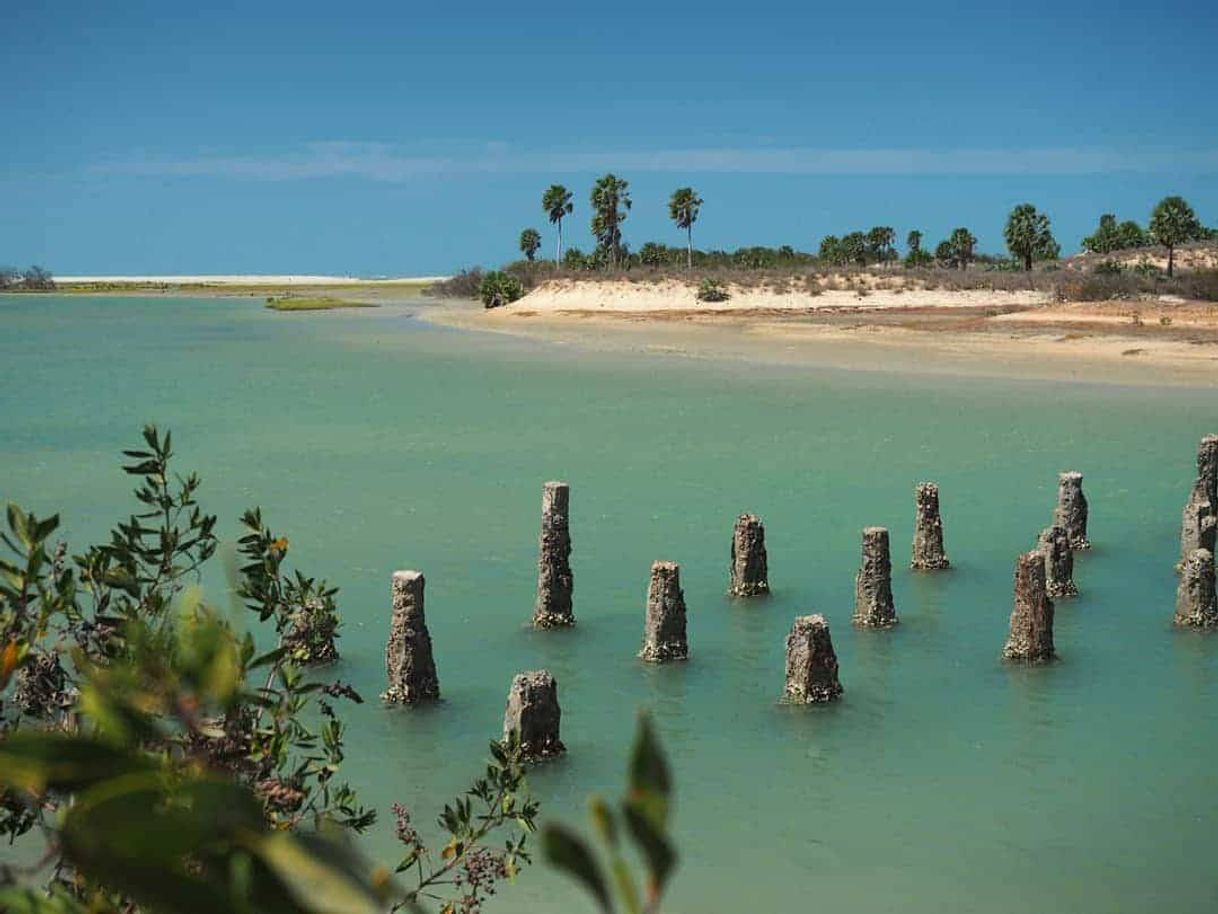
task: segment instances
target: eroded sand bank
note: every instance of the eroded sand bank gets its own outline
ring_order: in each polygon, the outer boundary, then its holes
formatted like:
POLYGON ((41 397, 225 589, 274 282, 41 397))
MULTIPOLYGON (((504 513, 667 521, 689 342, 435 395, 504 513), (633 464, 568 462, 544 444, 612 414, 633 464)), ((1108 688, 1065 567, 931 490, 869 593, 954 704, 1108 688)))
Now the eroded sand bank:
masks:
POLYGON ((537 290, 511 306, 489 311, 467 304, 428 309, 427 319, 453 326, 536 337, 561 344, 699 358, 730 358, 815 367, 1140 384, 1218 386, 1218 305, 1167 299, 1141 302, 1051 303, 1041 293, 976 290, 876 291, 863 295, 838 290, 812 295, 756 290, 736 295, 718 307, 697 303, 688 287, 673 289, 660 284, 578 282, 537 290))

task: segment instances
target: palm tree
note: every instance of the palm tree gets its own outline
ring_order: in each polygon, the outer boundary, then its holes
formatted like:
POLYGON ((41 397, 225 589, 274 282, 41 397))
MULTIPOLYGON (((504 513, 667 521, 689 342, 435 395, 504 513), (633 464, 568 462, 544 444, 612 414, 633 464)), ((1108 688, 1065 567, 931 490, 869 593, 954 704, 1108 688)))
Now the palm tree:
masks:
POLYGON ((621 246, 621 234, 620 225, 627 218, 625 210, 629 210, 632 204, 628 182, 610 173, 597 180, 589 198, 593 209, 592 231, 598 240, 599 246, 610 255, 610 264, 616 268, 620 256, 621 246))
POLYGON ((896 232, 892 227, 884 226, 875 226, 866 235, 866 245, 869 256, 873 257, 877 263, 884 263, 895 259, 896 232))
POLYGON ((935 258, 961 270, 966 270, 969 263, 975 258, 975 247, 978 239, 965 227, 957 227, 951 234, 948 239, 940 243, 935 252, 935 258))
POLYGON ((573 212, 572 194, 562 185, 556 184, 550 186, 543 195, 542 206, 550 222, 557 225, 557 242, 556 265, 562 262, 562 219, 573 212))
POLYGON ((1172 276, 1174 272, 1174 250, 1176 246, 1199 237, 1201 230, 1201 225, 1190 205, 1180 196, 1169 196, 1160 201, 1153 210, 1149 225, 1150 234, 1157 243, 1166 247, 1168 251, 1167 276, 1172 276))
POLYGON ((1034 258, 1052 259, 1058 256, 1060 249, 1051 232, 1050 221, 1046 214, 1038 212, 1034 205, 1025 203, 1015 207, 1009 215, 1004 234, 1007 246, 1012 255, 1021 260, 1025 271, 1031 271, 1034 258))
POLYGON ((670 217, 678 227, 687 231, 687 268, 692 270, 692 226, 698 217, 703 201, 691 187, 683 187, 674 191, 669 202, 669 209, 670 217))
POLYGON ((541 244, 541 234, 534 228, 527 228, 521 231, 519 242, 519 246, 522 253, 524 253, 528 261, 532 262, 541 244))

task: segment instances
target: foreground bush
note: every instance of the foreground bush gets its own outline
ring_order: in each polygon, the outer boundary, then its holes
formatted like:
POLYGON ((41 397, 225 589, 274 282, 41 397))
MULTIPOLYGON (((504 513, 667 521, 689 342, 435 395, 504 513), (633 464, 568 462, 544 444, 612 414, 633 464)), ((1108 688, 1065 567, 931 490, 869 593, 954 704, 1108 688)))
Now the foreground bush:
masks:
POLYGON ((511 273, 504 271, 495 271, 485 275, 482 280, 478 292, 479 298, 486 309, 505 306, 521 298, 525 292, 521 280, 511 273))
POLYGON ((336 659, 336 588, 285 566, 289 542, 266 527, 257 508, 243 514, 235 594, 277 639, 275 648, 260 653, 253 639, 205 601, 197 586, 201 570, 217 553, 216 516, 204 513, 197 502, 200 479, 173 473, 170 436, 148 426, 123 471, 138 479, 136 512, 116 525, 106 541, 71 557, 65 543, 52 543, 59 516, 41 517, 10 504, 0 542, 0 842, 45 840, 43 853, 25 855, 31 864, 0 860, 0 911, 46 914, 131 914, 145 910, 183 914, 236 911, 252 914, 414 911, 428 898, 454 914, 474 914, 500 878, 510 878, 530 859, 524 847, 538 808, 525 794, 518 741, 492 745, 493 761, 463 795, 444 806, 439 822, 448 842, 434 851, 421 840, 405 807, 394 806, 396 831, 405 851, 394 872, 414 883, 408 888, 355 853, 346 835, 366 829, 376 817, 341 779, 345 731, 335 703, 362 699, 348 684, 304 674, 303 666, 336 659), (487 836, 509 824, 519 829, 497 849, 488 847, 487 836))

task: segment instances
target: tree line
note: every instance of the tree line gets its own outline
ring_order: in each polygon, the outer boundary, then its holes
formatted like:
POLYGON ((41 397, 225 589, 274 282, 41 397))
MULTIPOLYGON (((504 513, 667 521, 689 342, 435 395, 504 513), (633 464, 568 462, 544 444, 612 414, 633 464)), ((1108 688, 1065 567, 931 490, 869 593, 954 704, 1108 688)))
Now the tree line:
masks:
POLYGON ((50 272, 35 264, 23 271, 12 267, 0 267, 0 290, 10 291, 15 290, 52 290, 56 287, 50 272))
MULTIPOLYGON (((904 258, 897 251, 897 232, 890 226, 876 226, 868 230, 824 236, 815 255, 786 246, 741 248, 734 252, 695 250, 692 231, 704 201, 693 187, 676 188, 668 200, 668 217, 685 235, 684 249, 649 241, 633 254, 623 239, 622 227, 633 205, 628 182, 610 172, 596 181, 589 195, 592 231, 597 248, 589 254, 571 246, 564 253, 563 224, 574 212, 573 193, 562 184, 551 185, 542 195, 541 208, 556 231, 555 263, 576 269, 616 268, 636 264, 647 266, 677 266, 682 259, 687 270, 695 265, 764 268, 818 263, 839 266, 865 266, 901 263, 911 268, 935 265, 962 270, 977 260, 1031 270, 1035 261, 1057 261, 1062 248, 1054 237, 1049 216, 1030 203, 1021 203, 1010 211, 1003 231, 1009 262, 977 253, 977 238, 968 227, 957 227, 931 251, 923 246, 924 236, 918 229, 908 232, 904 258)), ((1081 241, 1086 252, 1107 253, 1156 245, 1167 248, 1169 276, 1174 274, 1175 249, 1186 242, 1218 238, 1218 230, 1204 227, 1187 201, 1178 196, 1168 196, 1154 206, 1146 230, 1132 220, 1118 223, 1114 214, 1103 215, 1095 232, 1081 241)), ((535 261, 543 241, 540 230, 529 226, 519 235, 519 248, 529 262, 535 261)))

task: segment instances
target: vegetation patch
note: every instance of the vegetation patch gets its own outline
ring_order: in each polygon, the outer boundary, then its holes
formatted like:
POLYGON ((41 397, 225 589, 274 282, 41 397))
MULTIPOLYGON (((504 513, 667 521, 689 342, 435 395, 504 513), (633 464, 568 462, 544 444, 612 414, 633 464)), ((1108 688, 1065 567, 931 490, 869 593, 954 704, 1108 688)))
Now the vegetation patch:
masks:
POLYGON ((371 302, 347 300, 333 297, 296 297, 287 296, 279 298, 267 297, 266 308, 279 311, 318 311, 354 308, 372 308, 379 307, 378 303, 371 302))
POLYGON ((729 299, 730 295, 723 283, 716 279, 708 277, 702 280, 696 294, 697 300, 705 302, 723 302, 729 299))
POLYGON ((524 295, 524 287, 520 279, 511 273, 500 271, 495 271, 487 274, 482 278, 479 288, 479 297, 485 308, 489 309, 504 306, 517 300, 524 295))
POLYGON ((56 286, 50 273, 41 267, 37 266, 32 266, 23 271, 10 267, 0 267, 0 291, 54 291, 56 286))
POLYGON ((439 298, 467 299, 472 300, 477 299, 484 275, 483 270, 479 267, 461 269, 459 273, 431 285, 427 290, 427 294, 439 298))

